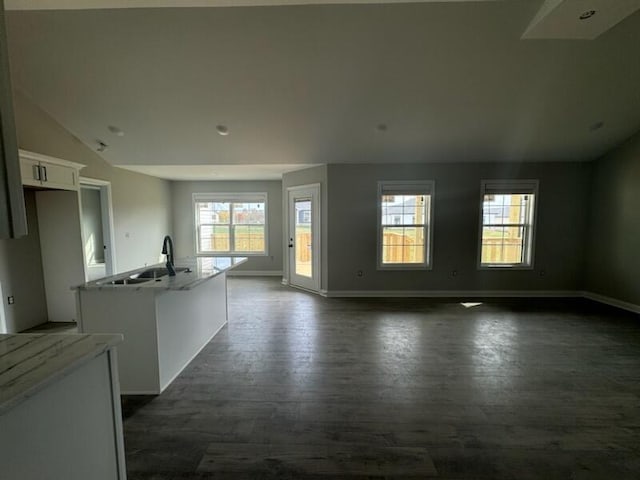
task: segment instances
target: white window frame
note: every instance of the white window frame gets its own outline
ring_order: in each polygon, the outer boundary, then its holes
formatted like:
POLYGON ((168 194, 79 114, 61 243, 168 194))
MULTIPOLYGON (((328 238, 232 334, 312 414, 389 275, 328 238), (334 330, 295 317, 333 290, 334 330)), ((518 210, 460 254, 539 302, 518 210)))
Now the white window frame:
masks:
MULTIPOLYGON (((192 199, 193 216, 194 250, 197 256, 207 257, 216 256, 269 256, 269 237, 268 218, 269 210, 267 192, 229 192, 223 193, 213 192, 211 193, 194 193, 192 199), (265 234, 264 244, 265 248, 263 252, 238 252, 231 250, 224 252, 220 252, 200 251, 200 236, 196 204, 205 202, 228 202, 232 203, 255 202, 263 202, 265 206, 265 220, 264 224, 265 234)), ((229 244, 231 248, 234 243, 233 214, 231 211, 229 244)))
POLYGON ((414 181, 378 181, 377 200, 377 270, 432 270, 433 243, 433 226, 434 216, 435 182, 432 180, 418 180, 414 181), (425 229, 424 262, 419 264, 418 263, 386 264, 382 263, 383 237, 382 212, 382 199, 383 195, 412 195, 415 194, 422 194, 430 197, 429 202, 429 207, 426 212, 427 217, 423 226, 425 229))
MULTIPOLYGON (((532 270, 534 266, 535 241, 537 228, 537 218, 539 198, 539 181, 535 179, 511 179, 509 180, 481 180, 480 202, 479 209, 478 252, 478 269, 483 270, 532 270), (530 217, 530 224, 525 226, 525 239, 523 243, 525 262, 519 263, 501 263, 497 264, 493 263, 482 263, 482 235, 484 223, 484 215, 483 208, 485 194, 495 194, 499 195, 512 194, 528 194, 533 195, 532 210, 530 217)), ((503 226, 519 226, 522 224, 507 224, 503 226)))

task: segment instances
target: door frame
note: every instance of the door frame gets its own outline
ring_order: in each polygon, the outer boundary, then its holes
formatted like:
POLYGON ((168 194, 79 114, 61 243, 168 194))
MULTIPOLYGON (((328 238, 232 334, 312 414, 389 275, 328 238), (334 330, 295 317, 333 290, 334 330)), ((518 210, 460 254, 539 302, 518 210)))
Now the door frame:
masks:
POLYGON ((284 247, 286 251, 287 267, 287 285, 299 288, 317 293, 321 292, 321 283, 322 279, 321 262, 322 249, 321 240, 321 183, 309 184, 287 187, 285 215, 286 233, 284 240, 285 242, 284 247), (295 220, 293 217, 292 200, 295 194, 306 190, 310 191, 312 200, 312 270, 313 273, 311 282, 306 285, 300 285, 294 282, 294 277, 295 261, 292 261, 292 254, 296 249, 289 247, 292 231, 295 226, 295 220), (292 226, 292 219, 294 222, 292 226))
MULTIPOLYGON (((111 183, 108 181, 84 177, 79 177, 79 195, 81 198, 81 190, 83 186, 100 190, 101 211, 103 234, 103 239, 105 247, 105 275, 110 276, 117 273, 115 245, 115 233, 113 215, 111 183)), ((85 277, 87 277, 87 266, 85 257, 84 261, 85 267, 85 277)), ((82 232, 83 242, 83 258, 84 256, 84 231, 82 232)), ((80 197, 80 207, 82 213, 82 202, 80 197)))

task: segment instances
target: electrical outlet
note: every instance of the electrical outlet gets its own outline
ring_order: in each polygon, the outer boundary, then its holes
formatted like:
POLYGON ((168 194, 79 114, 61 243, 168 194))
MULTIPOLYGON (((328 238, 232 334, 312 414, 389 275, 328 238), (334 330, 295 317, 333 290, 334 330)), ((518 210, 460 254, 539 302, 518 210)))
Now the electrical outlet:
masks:
POLYGON ((364 274, 362 270, 358 270, 357 272, 357 276, 360 277, 362 277, 364 274))
POLYGON ((8 297, 8 304, 11 305, 15 303, 15 300, 13 295, 12 295, 8 297))

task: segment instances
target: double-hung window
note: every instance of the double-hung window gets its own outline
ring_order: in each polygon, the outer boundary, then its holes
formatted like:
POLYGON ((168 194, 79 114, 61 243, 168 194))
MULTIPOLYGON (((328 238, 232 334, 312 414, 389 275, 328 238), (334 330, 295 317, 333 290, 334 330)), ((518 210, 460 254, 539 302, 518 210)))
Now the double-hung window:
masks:
POLYGON ((378 187, 378 268, 384 269, 405 268, 430 268, 431 264, 432 242, 432 221, 434 186, 434 181, 380 181, 378 187))
POLYGON ((193 196, 194 201, 195 221, 196 251, 197 255, 267 255, 267 193, 198 193, 193 196))
POLYGON ((534 235, 536 202, 538 195, 538 180, 484 180, 481 184, 482 196, 481 200, 480 251, 479 264, 481 268, 531 268, 533 264, 534 235))

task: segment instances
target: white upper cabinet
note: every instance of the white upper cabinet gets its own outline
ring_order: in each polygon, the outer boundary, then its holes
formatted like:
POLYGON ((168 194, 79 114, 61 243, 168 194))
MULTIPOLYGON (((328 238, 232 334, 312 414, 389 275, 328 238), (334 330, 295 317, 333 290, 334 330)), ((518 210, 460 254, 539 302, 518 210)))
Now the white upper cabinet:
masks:
POLYGON ((52 189, 75 190, 79 190, 79 171, 84 165, 36 153, 20 150, 20 162, 22 182, 23 186, 31 186, 52 189))

